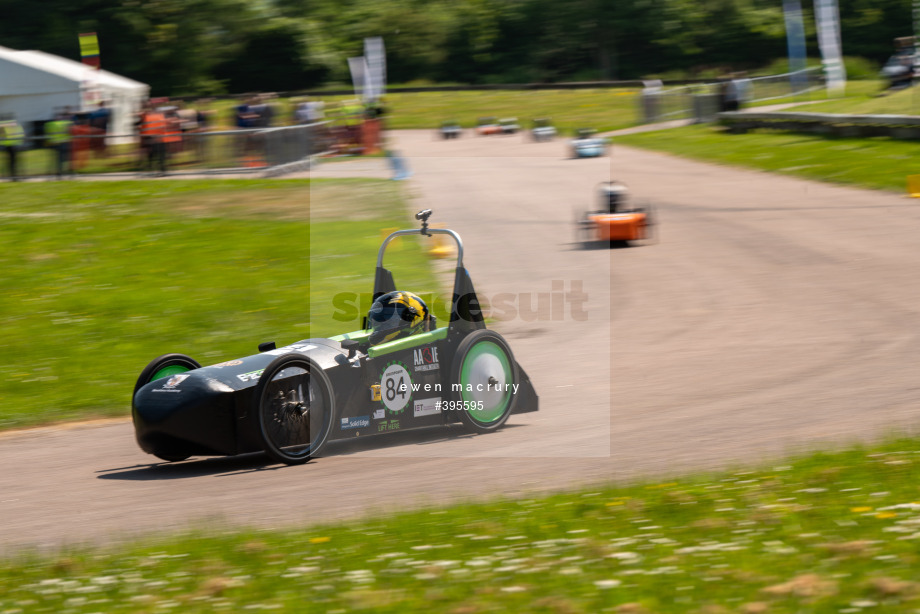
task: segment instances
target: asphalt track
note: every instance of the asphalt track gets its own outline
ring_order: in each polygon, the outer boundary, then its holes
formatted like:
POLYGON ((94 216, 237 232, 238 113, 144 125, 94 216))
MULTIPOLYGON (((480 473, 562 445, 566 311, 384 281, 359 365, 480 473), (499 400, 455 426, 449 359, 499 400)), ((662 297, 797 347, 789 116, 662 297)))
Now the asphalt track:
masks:
MULTIPOLYGON (((393 145, 407 158, 414 175, 407 183, 416 208, 428 207, 464 237, 467 263, 478 291, 492 301, 508 292, 519 307, 525 294, 570 292, 577 281, 588 296, 582 313, 508 315, 495 325, 507 338, 541 395, 541 412, 515 416, 499 434, 472 437, 453 427, 420 434, 400 433, 330 446, 324 457, 299 468, 269 464, 261 455, 160 464, 137 449, 129 421, 0 435, 0 548, 7 552, 23 546, 55 548, 63 544, 108 541, 191 525, 280 527, 330 521, 453 500, 548 491, 606 481, 743 465, 807 448, 850 443, 913 427, 919 405, 920 209, 910 198, 703 164, 616 146, 609 159, 569 160, 565 143, 533 144, 518 136, 472 138, 443 142, 422 131, 396 134, 393 145), (625 249, 582 250, 572 243, 572 212, 591 203, 594 186, 611 174, 629 185, 637 199, 654 204, 660 224, 657 244, 625 249)), ((381 159, 319 166, 314 175, 387 174, 381 159)))

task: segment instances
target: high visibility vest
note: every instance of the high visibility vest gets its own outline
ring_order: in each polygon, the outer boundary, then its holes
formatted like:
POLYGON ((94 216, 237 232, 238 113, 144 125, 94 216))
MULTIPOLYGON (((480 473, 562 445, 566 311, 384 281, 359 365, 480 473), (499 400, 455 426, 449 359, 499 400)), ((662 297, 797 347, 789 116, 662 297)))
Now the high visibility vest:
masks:
POLYGON ((0 133, 2 133, 2 139, 0 139, 0 146, 7 147, 15 147, 23 144, 25 135, 23 130, 17 122, 7 120, 9 121, 0 122, 0 133))
POLYGON ((71 142, 71 133, 72 121, 60 119, 45 123, 45 131, 46 143, 50 145, 56 145, 71 142))
POLYGON ((178 142, 181 140, 181 123, 179 118, 166 118, 164 132, 163 141, 167 143, 178 142))
POLYGON ((361 123, 363 116, 363 107, 359 105, 349 105, 343 108, 346 124, 351 125, 361 123))
POLYGON ((164 115, 156 112, 145 113, 140 129, 141 135, 152 137, 162 137, 167 131, 167 123, 164 115))

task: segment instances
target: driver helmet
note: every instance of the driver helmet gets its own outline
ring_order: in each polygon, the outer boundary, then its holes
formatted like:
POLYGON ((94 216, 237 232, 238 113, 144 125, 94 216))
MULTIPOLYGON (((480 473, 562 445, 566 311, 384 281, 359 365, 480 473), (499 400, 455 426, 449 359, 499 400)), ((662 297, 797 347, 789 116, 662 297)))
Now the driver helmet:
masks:
POLYGON ((395 291, 380 296, 373 304, 368 315, 369 324, 371 331, 369 342, 373 345, 390 341, 424 331, 429 319, 429 311, 424 301, 418 296, 412 293, 403 291, 395 291))
POLYGON ((604 183, 601 189, 601 205, 611 213, 617 212, 621 207, 625 205, 625 201, 628 193, 628 188, 623 184, 615 181, 604 183))

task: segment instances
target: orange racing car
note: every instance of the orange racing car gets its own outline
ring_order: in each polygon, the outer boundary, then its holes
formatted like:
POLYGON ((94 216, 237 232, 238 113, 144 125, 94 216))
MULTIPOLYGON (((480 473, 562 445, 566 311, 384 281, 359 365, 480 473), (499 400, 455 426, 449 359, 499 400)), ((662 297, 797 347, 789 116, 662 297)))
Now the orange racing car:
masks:
POLYGON ((601 183, 598 190, 599 200, 599 209, 592 211, 588 211, 576 219, 576 240, 584 246, 597 243, 618 244, 626 244, 651 238, 652 216, 648 207, 630 207, 627 202, 629 190, 625 185, 616 181, 601 183))

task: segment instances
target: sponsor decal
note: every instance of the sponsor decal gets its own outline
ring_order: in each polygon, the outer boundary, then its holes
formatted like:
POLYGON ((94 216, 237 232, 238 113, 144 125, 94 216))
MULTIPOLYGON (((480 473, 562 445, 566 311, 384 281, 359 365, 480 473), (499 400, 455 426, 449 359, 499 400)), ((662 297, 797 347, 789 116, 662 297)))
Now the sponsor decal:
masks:
POLYGON ((428 399, 423 399, 414 401, 414 408, 413 413, 414 417, 420 417, 438 414, 440 414, 441 398, 439 397, 428 399))
POLYGON ((189 377, 190 375, 186 373, 180 373, 172 376, 165 382, 161 388, 152 390, 153 392, 164 393, 177 393, 182 392, 177 387, 180 383, 189 377))
POLYGON ((170 377, 164 386, 166 388, 174 388, 183 381, 189 377, 189 374, 182 373, 184 374, 177 374, 170 377))
POLYGON ((385 420, 385 421, 378 423, 378 432, 384 432, 398 430, 400 426, 399 420, 385 420))
POLYGON ((374 420, 381 420, 385 418, 385 409, 381 408, 374 411, 373 416, 374 420))
POLYGON ((249 373, 239 374, 236 377, 243 382, 257 381, 263 372, 264 368, 259 370, 250 372, 249 373))
POLYGON ((380 384, 374 384, 370 386, 371 396, 371 401, 382 401, 381 392, 381 388, 380 384))
POLYGON ((343 430, 369 427, 370 423, 370 418, 367 416, 358 416, 349 418, 345 417, 341 418, 341 429, 343 430))
POLYGON ((437 351, 437 347, 432 346, 430 347, 418 348, 413 350, 414 362, 414 370, 417 372, 431 371, 439 369, 439 363, 437 351))
POLYGON ((393 414, 400 414, 408 404, 412 395, 412 382, 410 374, 405 365, 398 361, 391 361, 386 366, 381 377, 381 387, 382 401, 387 409, 393 414))
POLYGON ((267 355, 278 356, 293 352, 304 353, 316 348, 316 345, 311 344, 298 343, 265 352, 263 353, 267 355))
POLYGON ((212 365, 212 367, 217 368, 236 366, 240 365, 244 362, 241 360, 232 360, 212 365))

